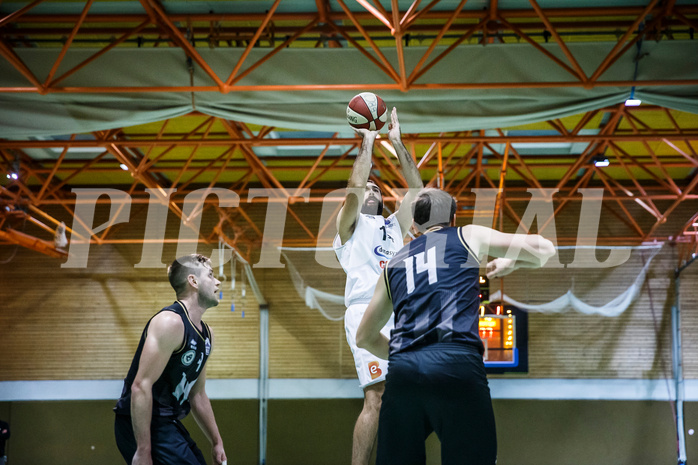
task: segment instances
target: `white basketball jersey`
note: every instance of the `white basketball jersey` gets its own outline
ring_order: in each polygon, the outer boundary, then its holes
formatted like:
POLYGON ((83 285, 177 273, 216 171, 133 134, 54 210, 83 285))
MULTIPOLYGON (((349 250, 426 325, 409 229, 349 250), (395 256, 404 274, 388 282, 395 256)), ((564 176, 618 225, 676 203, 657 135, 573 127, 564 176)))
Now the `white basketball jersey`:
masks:
POLYGON ((342 245, 339 235, 334 238, 333 247, 340 263, 347 274, 345 293, 345 304, 348 308, 350 305, 363 303, 368 304, 372 298, 377 280, 386 264, 403 246, 403 236, 399 223, 394 214, 387 218, 377 215, 359 214, 353 234, 347 242, 342 245))

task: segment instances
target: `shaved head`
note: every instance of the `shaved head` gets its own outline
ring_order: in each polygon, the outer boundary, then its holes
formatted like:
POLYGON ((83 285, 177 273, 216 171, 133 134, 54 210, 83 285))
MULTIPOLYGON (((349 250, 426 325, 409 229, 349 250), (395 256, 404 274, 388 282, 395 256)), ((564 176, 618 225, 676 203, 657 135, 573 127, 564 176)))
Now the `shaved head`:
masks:
POLYGON ((171 285, 179 297, 187 288, 188 276, 192 274, 198 277, 203 270, 207 270, 211 268, 210 259, 204 255, 198 254, 191 254, 176 259, 168 268, 168 278, 171 285))

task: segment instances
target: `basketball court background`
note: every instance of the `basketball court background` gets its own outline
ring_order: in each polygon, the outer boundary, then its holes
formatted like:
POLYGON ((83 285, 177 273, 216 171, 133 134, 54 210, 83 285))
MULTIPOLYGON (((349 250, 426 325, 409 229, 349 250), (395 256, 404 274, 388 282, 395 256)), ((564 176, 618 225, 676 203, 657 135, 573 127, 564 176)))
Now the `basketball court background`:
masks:
MULTIPOLYGON (((147 2, 3 2, 0 6, 0 240, 0 295, 0 418, 10 422, 9 463, 121 463, 112 436, 112 409, 145 321, 174 298, 165 277, 165 265, 188 246, 219 260, 215 249, 235 250, 236 258, 214 268, 225 278, 221 304, 205 314, 218 342, 209 364, 207 386, 231 463, 308 464, 349 463, 352 427, 362 403, 338 305, 330 299, 309 307, 307 288, 342 296, 345 273, 313 249, 327 247, 335 231, 333 222, 359 142, 344 119, 345 104, 358 92, 373 91, 397 108, 406 145, 415 155, 425 184, 444 188, 458 198, 458 225, 482 222, 514 233, 539 192, 553 192, 551 217, 539 216, 529 228, 557 241, 561 265, 574 263, 577 246, 597 245, 598 265, 519 272, 491 283, 491 289, 531 306, 544 306, 569 292, 590 307, 602 308, 637 282, 638 291, 622 311, 581 313, 571 307, 528 313, 528 372, 491 374, 501 464, 674 463, 677 459, 677 407, 683 394, 686 456, 695 458, 698 390, 696 264, 690 265, 696 252, 698 137, 698 47, 693 37, 698 9, 692 2, 572 2, 480 1, 434 3, 309 1, 147 2), (586 188, 604 192, 598 219, 582 214, 586 188), (237 193, 240 205, 226 207, 212 188, 237 193), (70 245, 55 247, 53 230, 64 221, 70 245), (628 253, 626 261, 603 267, 610 254, 628 253), (477 210, 476 200, 492 194, 491 210, 477 210), (624 106, 630 95, 643 101, 640 107, 624 106), (643 280, 637 276, 659 246, 643 280), (680 323, 681 351, 672 349, 680 323), (91 224, 78 214, 95 211, 91 224), (188 226, 201 219, 198 232, 188 226)), ((391 211, 404 185, 388 148, 377 142, 372 177, 382 188, 391 211)), ((429 438, 429 463, 438 463, 438 441, 429 438)), ((200 446, 207 442, 189 422, 200 446)))

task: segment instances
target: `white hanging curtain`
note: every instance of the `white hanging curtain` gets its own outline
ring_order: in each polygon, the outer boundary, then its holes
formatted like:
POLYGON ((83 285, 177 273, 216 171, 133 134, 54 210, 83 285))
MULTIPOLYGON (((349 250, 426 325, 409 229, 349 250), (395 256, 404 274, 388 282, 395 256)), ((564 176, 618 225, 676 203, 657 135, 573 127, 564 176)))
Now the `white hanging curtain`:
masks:
POLYGON ((560 313, 571 310, 590 315, 595 314, 610 317, 616 317, 623 313, 635 300, 639 294, 646 278, 647 272, 653 259, 660 251, 662 247, 655 247, 652 252, 632 284, 623 292, 606 304, 599 306, 590 305, 580 300, 570 289, 563 295, 552 301, 542 304, 533 305, 520 302, 505 294, 503 296, 499 290, 490 295, 490 301, 503 301, 527 312, 550 313, 560 313))

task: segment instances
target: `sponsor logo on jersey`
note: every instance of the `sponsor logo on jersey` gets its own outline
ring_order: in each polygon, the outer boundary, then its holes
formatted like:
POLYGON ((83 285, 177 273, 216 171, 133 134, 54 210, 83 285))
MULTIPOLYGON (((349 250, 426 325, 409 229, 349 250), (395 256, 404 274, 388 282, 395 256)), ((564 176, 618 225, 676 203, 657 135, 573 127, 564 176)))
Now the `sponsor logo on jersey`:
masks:
POLYGON ((205 343, 205 354, 208 356, 210 352, 211 348, 211 343, 209 338, 206 338, 205 343))
POLYGON ((379 366, 379 362, 375 361, 371 361, 368 365, 369 372, 372 380, 376 379, 382 375, 382 371, 379 366))
POLYGON ((375 249, 374 247, 374 252, 377 256, 389 259, 396 255, 395 251, 388 250, 379 245, 375 249))
POLYGON ((196 351, 194 350, 190 350, 188 351, 182 355, 181 360, 182 364, 186 366, 187 366, 191 365, 194 360, 196 355, 196 351))
POLYGON ((189 383, 185 373, 182 373, 182 378, 180 382, 176 387, 175 391, 171 394, 178 400, 181 406, 188 398, 190 391, 196 382, 196 378, 189 383))
POLYGON ((190 344, 191 349, 196 349, 197 347, 197 341, 195 339, 191 339, 190 344))

